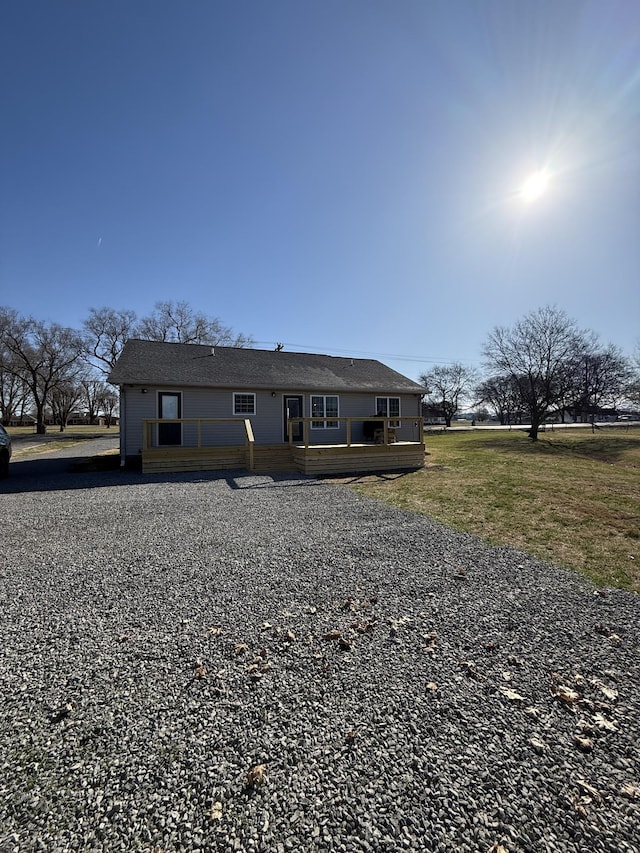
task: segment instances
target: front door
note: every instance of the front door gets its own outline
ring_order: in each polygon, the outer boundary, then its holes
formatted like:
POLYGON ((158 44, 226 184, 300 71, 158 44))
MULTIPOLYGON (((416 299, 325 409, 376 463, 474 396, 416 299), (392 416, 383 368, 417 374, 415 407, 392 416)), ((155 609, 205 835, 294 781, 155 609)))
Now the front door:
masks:
MULTIPOLYGON (((284 440, 288 442, 289 438, 288 431, 289 426, 288 424, 289 418, 296 418, 303 417, 303 400, 302 396, 289 396, 285 395, 283 399, 284 401, 284 440)), ((301 422, 293 424, 293 441, 301 441, 303 437, 303 425, 301 422)))
MULTIPOLYGON (((181 419, 181 394, 170 392, 158 392, 158 418, 172 420, 181 419)), ((177 445, 182 445, 182 425, 179 423, 158 423, 158 446, 177 445)))

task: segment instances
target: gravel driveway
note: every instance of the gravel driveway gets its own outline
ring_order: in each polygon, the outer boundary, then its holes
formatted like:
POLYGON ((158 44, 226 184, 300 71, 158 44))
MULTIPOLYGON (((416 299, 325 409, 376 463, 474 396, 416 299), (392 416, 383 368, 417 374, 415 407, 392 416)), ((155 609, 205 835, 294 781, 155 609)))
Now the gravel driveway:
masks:
POLYGON ((0 851, 350 851, 579 851, 621 853, 640 850, 640 666, 639 653, 640 597, 616 591, 597 593, 583 579, 508 549, 495 549, 421 517, 390 508, 342 487, 308 479, 224 474, 145 476, 131 473, 69 474, 55 466, 33 475, 18 461, 0 491, 3 524, 1 566, 0 851))

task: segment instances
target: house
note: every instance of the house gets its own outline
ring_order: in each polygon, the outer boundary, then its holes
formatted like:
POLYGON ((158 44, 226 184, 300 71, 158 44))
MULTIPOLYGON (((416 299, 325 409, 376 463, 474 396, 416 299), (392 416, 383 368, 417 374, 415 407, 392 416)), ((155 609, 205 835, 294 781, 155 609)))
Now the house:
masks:
POLYGON ((120 387, 120 438, 122 463, 141 465, 143 472, 245 468, 256 471, 288 470, 311 474, 419 468, 424 464, 421 403, 425 388, 376 360, 343 358, 316 354, 159 342, 130 339, 109 376, 109 382, 120 387))

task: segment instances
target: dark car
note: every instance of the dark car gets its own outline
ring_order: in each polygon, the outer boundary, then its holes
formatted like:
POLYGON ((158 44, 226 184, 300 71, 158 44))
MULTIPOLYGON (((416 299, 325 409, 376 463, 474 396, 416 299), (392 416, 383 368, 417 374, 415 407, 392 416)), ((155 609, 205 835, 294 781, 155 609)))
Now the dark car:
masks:
POLYGON ((0 478, 4 478, 8 476, 9 472, 9 462, 12 452, 12 445, 11 438, 4 428, 0 424, 0 478))

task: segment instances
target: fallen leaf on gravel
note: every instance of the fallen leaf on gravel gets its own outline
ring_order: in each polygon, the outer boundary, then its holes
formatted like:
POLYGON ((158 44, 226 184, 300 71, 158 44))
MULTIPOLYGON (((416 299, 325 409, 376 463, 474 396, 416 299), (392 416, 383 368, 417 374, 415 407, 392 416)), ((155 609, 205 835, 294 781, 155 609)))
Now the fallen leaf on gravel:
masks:
POLYGON ((581 751, 586 752, 592 752, 594 744, 592 739, 586 737, 582 737, 578 735, 574 735, 574 741, 576 745, 581 751))
POLYGON ((576 702, 580 699, 580 694, 568 687, 562 684, 558 684, 554 692, 558 699, 567 704, 572 704, 576 702))
POLYGON ((588 814, 585 804, 590 804, 590 798, 581 798, 574 796, 572 799, 573 804, 576 811, 582 818, 586 818, 588 814))
POLYGON ((427 689, 433 692, 437 691, 437 685, 433 682, 428 682, 426 685, 426 689, 427 689))
POLYGON ((341 631, 335 629, 323 635, 323 639, 328 640, 336 640, 340 639, 341 635, 341 631))
POLYGON ((247 644, 243 643, 239 643, 235 645, 235 649, 234 650, 236 655, 240 655, 243 654, 248 651, 249 648, 247 644))
POLYGON ((479 679, 484 679, 485 677, 477 668, 473 661, 461 661, 460 664, 463 668, 468 677, 471 677, 479 679))
POLYGON ((196 661, 196 667, 194 673, 194 678, 204 678, 207 674, 208 671, 206 665, 200 661, 196 661))
POLYGON ((261 679, 263 675, 271 669, 271 665, 268 663, 263 663, 259 658, 257 663, 255 662, 247 667, 247 672, 252 680, 257 681, 261 679))
POLYGON ((597 789, 588 783, 584 780, 578 779, 576 782, 577 786, 584 792, 591 796, 597 803, 601 803, 603 801, 603 797, 597 789))
POLYGON ((507 849, 501 842, 496 842, 488 849, 487 853, 508 853, 507 849))
POLYGON ((502 671, 501 676, 504 680, 509 681, 511 681, 512 677, 512 673, 508 671, 502 671))
POLYGON ((247 774, 247 786, 250 787, 255 788, 263 786, 266 782, 265 772, 266 768, 266 764, 258 764, 260 765, 255 765, 250 768, 247 774))
POLYGON ((598 727, 610 731, 618 731, 618 727, 611 721, 606 718, 600 713, 596 713, 594 717, 595 722, 598 727))
POLYGON ((351 623, 350 627, 358 633, 362 634, 374 631, 375 623, 370 621, 365 623, 361 623, 357 622, 351 623))
POLYGON ((422 648, 422 654, 434 654, 436 650, 436 643, 438 635, 436 631, 432 631, 422 635, 424 639, 428 641, 428 645, 422 648))
POLYGON ((529 716, 533 717, 534 718, 539 718, 541 714, 540 710, 536 708, 533 706, 527 706, 529 707, 525 708, 525 713, 529 716))
POLYGON ((344 638, 340 637, 338 641, 338 646, 343 650, 347 650, 345 651, 351 650, 352 646, 352 644, 344 638))
POLYGON ((591 679, 591 684, 596 687, 611 701, 615 701, 618 697, 618 692, 613 688, 608 687, 602 682, 598 679, 591 679))
POLYGON ((288 642, 294 642, 296 638, 295 634, 292 630, 288 630, 286 634, 286 638, 288 642))
POLYGON ((270 622, 266 621, 264 621, 261 630, 263 631, 270 630, 273 626, 270 622))
POLYGON ((219 626, 211 626, 213 627, 209 627, 207 631, 207 635, 212 636, 217 636, 221 634, 223 629, 219 626))
POLYGON ((222 819, 223 809, 222 804, 219 800, 213 803, 208 816, 210 821, 214 821, 222 819))
POLYGON ((632 783, 625 783, 621 788, 621 793, 627 797, 631 799, 637 799, 640 795, 640 787, 632 783))
POLYGON ((544 752, 545 748, 545 744, 539 739, 535 737, 531 737, 529 741, 535 752, 540 755, 544 752))
POLYGON ((74 706, 72 702, 68 702, 62 706, 56 709, 52 710, 49 719, 53 723, 57 723, 69 717, 74 710, 74 706))
POLYGON ((511 688, 499 687, 498 689, 501 694, 511 701, 524 701, 523 697, 511 688))

